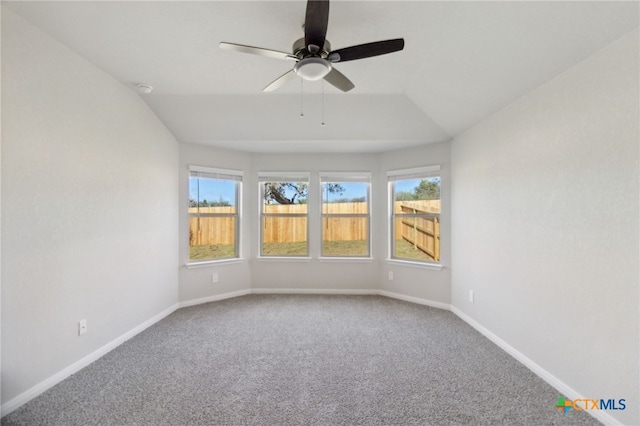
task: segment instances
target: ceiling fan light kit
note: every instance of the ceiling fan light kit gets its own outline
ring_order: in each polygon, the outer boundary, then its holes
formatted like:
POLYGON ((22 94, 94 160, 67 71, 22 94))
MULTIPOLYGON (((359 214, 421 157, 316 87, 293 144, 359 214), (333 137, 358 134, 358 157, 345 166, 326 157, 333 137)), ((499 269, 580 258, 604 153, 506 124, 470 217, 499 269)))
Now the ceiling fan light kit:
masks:
POLYGON ((315 81, 323 79, 343 92, 347 92, 355 87, 353 83, 332 65, 336 63, 367 58, 403 50, 405 40, 401 38, 374 42, 348 47, 332 51, 330 44, 326 39, 329 14, 329 0, 308 0, 307 5, 304 26, 304 38, 295 41, 291 53, 233 43, 221 42, 219 46, 224 49, 278 59, 291 60, 296 62, 293 69, 279 77, 262 90, 267 91, 272 91, 277 89, 297 75, 304 80, 315 81))
POLYGON ((313 57, 309 57, 301 60, 294 65, 294 70, 302 79, 309 81, 315 81, 323 79, 332 69, 331 63, 325 59, 313 57))

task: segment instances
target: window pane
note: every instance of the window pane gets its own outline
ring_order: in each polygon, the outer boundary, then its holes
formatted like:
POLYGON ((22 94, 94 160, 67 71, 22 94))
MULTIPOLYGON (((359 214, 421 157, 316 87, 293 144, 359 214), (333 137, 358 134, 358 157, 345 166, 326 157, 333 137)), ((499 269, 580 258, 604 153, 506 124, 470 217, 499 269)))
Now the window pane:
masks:
POLYGON ((354 213, 361 214, 368 214, 368 183, 338 182, 326 182, 322 184, 322 195, 323 201, 322 214, 350 214, 354 213))
POLYGON ((308 210, 307 200, 308 190, 308 182, 302 181, 269 181, 261 182, 262 204, 262 211, 261 236, 262 240, 261 255, 266 256, 308 256, 307 230, 308 224, 307 218, 308 210))
MULTIPOLYGON (((308 256, 307 237, 307 217, 289 216, 264 216, 263 221, 262 240, 263 238, 262 255, 269 256, 308 256)), ((306 205, 294 205, 290 207, 305 207, 306 211, 306 205)))
POLYGON ((190 260, 197 260, 217 259, 237 257, 235 236, 236 222, 236 217, 204 216, 191 215, 190 220, 190 260))
POLYGON ((425 218, 424 217, 398 216, 395 220, 395 245, 393 257, 412 260, 433 261, 439 261, 439 223, 437 217, 425 218))
POLYGON ((421 179, 398 180, 393 183, 394 203, 393 235, 394 240, 392 257, 401 259, 423 261, 440 261, 440 226, 439 222, 440 210, 440 176, 421 179))
POLYGON ((368 237, 369 233, 368 226, 368 217, 325 217, 323 219, 323 229, 322 256, 369 256, 369 250, 368 237))
POLYGON ((239 257, 237 240, 238 232, 238 221, 237 196, 239 189, 239 181, 190 176, 189 184, 189 260, 210 260, 239 257))
POLYGON ((262 185, 263 205, 292 205, 307 204, 308 182, 263 182, 262 185))
POLYGON ((211 179, 196 177, 190 177, 189 182, 189 201, 190 207, 213 207, 232 206, 233 208, 230 212, 235 213, 236 199, 236 181, 211 179))

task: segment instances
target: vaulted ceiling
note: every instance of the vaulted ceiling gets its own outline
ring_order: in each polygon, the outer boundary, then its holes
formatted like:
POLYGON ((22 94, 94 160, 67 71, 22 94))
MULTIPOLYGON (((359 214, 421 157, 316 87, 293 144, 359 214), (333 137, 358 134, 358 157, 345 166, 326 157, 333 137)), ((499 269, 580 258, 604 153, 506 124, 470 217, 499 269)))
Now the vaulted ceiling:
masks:
POLYGON ((334 65, 357 86, 345 94, 326 83, 291 81, 275 93, 262 93, 264 87, 292 67, 292 62, 227 51, 217 48, 221 40, 289 52, 294 41, 303 36, 306 1, 148 1, 6 2, 2 3, 135 91, 136 83, 149 83, 155 91, 140 95, 180 141, 258 152, 378 152, 427 143, 446 141, 639 26, 638 2, 525 2, 331 1, 327 38, 334 49, 379 40, 403 37, 406 45, 402 52, 334 65))

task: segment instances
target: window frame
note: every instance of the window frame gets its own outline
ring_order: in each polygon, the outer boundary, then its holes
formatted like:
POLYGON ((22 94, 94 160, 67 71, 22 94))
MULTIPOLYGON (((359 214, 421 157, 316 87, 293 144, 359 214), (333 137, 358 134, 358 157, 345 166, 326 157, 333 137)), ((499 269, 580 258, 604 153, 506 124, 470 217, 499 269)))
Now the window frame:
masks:
MULTIPOLYGON (((442 208, 442 175, 440 164, 407 169, 387 171, 389 208, 388 212, 389 220, 388 249, 388 262, 439 270, 443 268, 441 255, 437 260, 422 260, 400 257, 396 257, 396 229, 397 215, 395 211, 395 202, 396 192, 395 183, 398 181, 425 179, 436 177, 440 178, 440 213, 437 213, 438 223, 441 224, 442 208)), ((421 219, 427 219, 432 217, 435 213, 408 213, 401 216, 405 218, 421 219)), ((438 246, 440 246, 441 234, 439 230, 437 237, 438 246)))
MULTIPOLYGON (((191 259, 191 243, 189 239, 186 266, 189 268, 201 266, 205 266, 209 264, 237 262, 242 259, 242 246, 241 242, 242 226, 242 189, 244 178, 244 172, 239 170, 225 169, 207 166, 189 165, 189 180, 193 177, 198 177, 223 181, 231 181, 235 182, 235 213, 195 213, 196 217, 233 217, 235 225, 234 228, 234 255, 230 257, 199 259, 191 259)), ((188 211, 188 224, 190 231, 190 225, 191 219, 194 215, 188 211)), ((190 192, 190 183, 188 183, 188 200, 190 192)))
POLYGON ((307 190, 307 208, 306 213, 264 213, 264 204, 264 184, 268 182, 271 183, 306 183, 309 189, 311 174, 308 172, 258 172, 258 196, 259 236, 258 259, 265 260, 272 260, 285 259, 289 261, 294 260, 307 260, 311 259, 310 250, 310 217, 309 194, 307 190), (264 219, 270 217, 306 218, 306 254, 298 255, 276 254, 264 254, 264 230, 265 226, 264 219))
POLYGON ((320 217, 320 260, 345 260, 372 259, 372 252, 371 199, 371 188, 372 172, 319 172, 319 179, 320 217), (367 255, 330 255, 326 256, 323 254, 324 244, 325 227, 324 222, 325 218, 367 218, 367 228, 366 232, 367 238, 367 255), (323 188, 324 183, 359 183, 366 184, 366 193, 367 213, 325 213, 324 209, 323 188))

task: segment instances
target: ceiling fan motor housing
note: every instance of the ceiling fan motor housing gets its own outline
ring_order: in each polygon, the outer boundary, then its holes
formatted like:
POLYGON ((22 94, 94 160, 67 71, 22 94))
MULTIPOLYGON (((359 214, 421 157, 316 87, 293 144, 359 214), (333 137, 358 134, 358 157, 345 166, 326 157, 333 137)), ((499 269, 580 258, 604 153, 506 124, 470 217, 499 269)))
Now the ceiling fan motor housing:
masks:
POLYGON ((325 39, 324 45, 321 51, 317 53, 310 53, 306 45, 304 38, 300 38, 293 43, 292 49, 293 55, 294 55, 301 59, 308 57, 318 57, 326 59, 331 51, 331 46, 329 41, 325 39))

